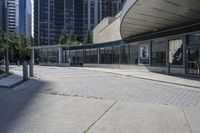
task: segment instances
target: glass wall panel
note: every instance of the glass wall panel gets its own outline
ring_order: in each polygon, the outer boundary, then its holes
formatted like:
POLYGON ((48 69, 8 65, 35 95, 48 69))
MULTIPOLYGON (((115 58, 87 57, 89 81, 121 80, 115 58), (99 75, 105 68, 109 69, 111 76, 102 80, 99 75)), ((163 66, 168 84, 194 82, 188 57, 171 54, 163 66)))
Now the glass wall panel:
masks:
POLYGON ((149 42, 143 42, 145 43, 141 43, 140 46, 140 54, 139 52, 140 58, 140 64, 148 65, 149 64, 150 54, 150 47, 148 46, 150 46, 149 42))
POLYGON ((92 63, 97 64, 98 62, 98 50, 96 49, 91 49, 90 63, 92 63))
POLYGON ((113 48, 113 52, 114 64, 119 64, 120 62, 120 46, 116 46, 114 47, 113 48))
POLYGON ((105 50, 105 48, 100 48, 100 63, 102 64, 106 64, 105 50))
POLYGON ((132 43, 134 44, 130 44, 130 57, 129 61, 130 59, 130 64, 138 64, 138 57, 139 45, 137 44, 132 43))
POLYGON ((120 47, 122 48, 120 49, 121 51, 120 55, 121 53, 121 60, 120 58, 121 64, 129 64, 130 51, 129 44, 126 45, 120 47))
POLYGON ((194 33, 196 34, 189 35, 189 45, 199 45, 200 47, 200 33, 194 33))
POLYGON ((105 63, 108 64, 113 64, 113 54, 112 47, 109 47, 105 48, 104 54, 105 54, 104 58, 105 56, 105 63))
POLYGON ((91 50, 90 49, 86 49, 85 52, 85 63, 90 63, 91 50))
POLYGON ((170 40, 169 43, 169 61, 170 65, 183 65, 183 43, 182 39, 179 39, 175 40, 170 40))
POLYGON ((164 41, 159 41, 156 40, 152 41, 152 53, 151 60, 152 66, 165 66, 166 64, 166 42, 164 41))

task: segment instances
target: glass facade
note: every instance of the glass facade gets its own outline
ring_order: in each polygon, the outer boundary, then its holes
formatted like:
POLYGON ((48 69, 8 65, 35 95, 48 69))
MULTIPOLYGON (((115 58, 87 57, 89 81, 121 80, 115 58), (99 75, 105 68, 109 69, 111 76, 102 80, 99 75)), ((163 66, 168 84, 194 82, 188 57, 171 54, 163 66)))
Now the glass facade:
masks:
POLYGON ((183 40, 181 39, 178 39, 174 40, 170 40, 169 43, 169 61, 170 65, 183 65, 183 40))
POLYGON ((154 40, 153 42, 152 40, 151 51, 152 49, 151 55, 152 53, 151 58, 151 62, 152 66, 166 66, 166 41, 164 40, 158 41, 160 40, 154 40))
POLYGON ((187 58, 187 73, 190 74, 200 76, 200 33, 194 33, 196 34, 192 34, 188 36, 187 46, 188 44, 187 53, 188 53, 187 58))
MULTIPOLYGON (((63 63, 69 63, 69 59, 72 60, 80 61, 84 64, 113 64, 120 65, 118 64, 131 65, 141 65, 146 67, 161 68, 160 70, 167 72, 167 67, 169 72, 177 71, 181 70, 182 72, 187 74, 196 75, 200 76, 200 33, 194 33, 196 34, 185 35, 186 40, 183 40, 184 36, 180 36, 179 38, 171 39, 163 38, 155 39, 143 42, 128 43, 126 44, 122 42, 121 44, 116 43, 116 44, 111 43, 105 44, 101 46, 97 45, 87 45, 83 47, 79 46, 74 47, 72 46, 74 50, 68 50, 68 48, 62 51, 63 63)), ((40 62, 53 63, 59 63, 59 48, 49 48, 47 49, 40 49, 40 62)))
POLYGON ((58 63, 59 57, 59 53, 58 48, 42 48, 44 49, 40 49, 39 52, 39 61, 40 63, 44 63, 51 64, 58 63))

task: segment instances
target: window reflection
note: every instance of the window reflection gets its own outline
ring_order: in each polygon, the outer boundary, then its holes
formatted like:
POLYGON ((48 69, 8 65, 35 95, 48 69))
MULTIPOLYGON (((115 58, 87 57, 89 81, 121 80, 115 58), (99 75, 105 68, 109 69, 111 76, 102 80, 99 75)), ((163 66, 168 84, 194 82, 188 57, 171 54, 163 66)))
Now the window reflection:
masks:
POLYGON ((151 59, 152 66, 165 66, 166 64, 166 45, 165 41, 152 41, 152 61, 151 59))

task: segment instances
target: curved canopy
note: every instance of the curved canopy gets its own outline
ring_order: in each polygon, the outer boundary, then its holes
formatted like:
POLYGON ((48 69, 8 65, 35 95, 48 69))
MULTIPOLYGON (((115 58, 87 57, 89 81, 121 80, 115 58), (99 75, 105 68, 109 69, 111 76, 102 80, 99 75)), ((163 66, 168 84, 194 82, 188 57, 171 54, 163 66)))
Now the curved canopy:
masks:
POLYGON ((147 33, 154 32, 173 27, 181 25, 194 23, 199 22, 200 22, 200 0, 127 0, 126 4, 125 5, 122 10, 121 19, 121 25, 120 30, 122 39, 124 39, 135 36, 140 35, 147 33))

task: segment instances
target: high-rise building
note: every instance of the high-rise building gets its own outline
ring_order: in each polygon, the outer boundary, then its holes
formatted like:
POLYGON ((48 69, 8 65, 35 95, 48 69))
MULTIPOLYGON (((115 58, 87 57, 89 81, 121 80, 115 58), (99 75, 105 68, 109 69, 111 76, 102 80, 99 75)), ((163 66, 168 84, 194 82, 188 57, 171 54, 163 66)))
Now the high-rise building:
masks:
MULTIPOLYGON (((38 45, 50 45, 57 44, 58 42, 61 31, 64 27, 64 16, 65 18, 69 14, 65 14, 66 15, 65 17, 64 15, 64 5, 67 4, 63 1, 65 0, 34 0, 34 35, 35 43, 38 45)), ((72 3, 68 3, 67 6, 68 4, 70 5, 72 3)), ((65 19, 68 21, 70 21, 71 20, 65 19)), ((69 0, 66 1, 70 2, 70 0, 69 0)), ((71 0, 72 1, 74 0, 71 0)), ((73 6, 72 7, 73 9, 73 6)))
POLYGON ((121 11, 126 1, 127 0, 118 0, 117 9, 118 7, 118 12, 121 11))
POLYGON ((119 0, 35 0, 34 3, 34 33, 35 43, 38 45, 53 45, 58 44, 61 31, 64 28, 68 31, 72 33, 76 36, 78 40, 82 41, 85 35, 88 30, 92 30, 104 17, 110 16, 114 16, 117 14, 118 10, 119 0))
POLYGON ((20 34, 24 34, 27 38, 31 36, 32 32, 32 5, 31 0, 18 0, 17 3, 16 8, 17 6, 16 10, 18 10, 17 13, 17 17, 16 32, 20 34))
POLYGON ((3 9, 2 13, 3 18, 3 22, 2 26, 4 30, 10 32, 14 32, 18 34, 24 34, 27 38, 31 36, 32 28, 32 5, 31 0, 1 0, 3 3, 3 9))
POLYGON ((0 28, 2 28, 3 22, 3 0, 0 0, 0 28))

